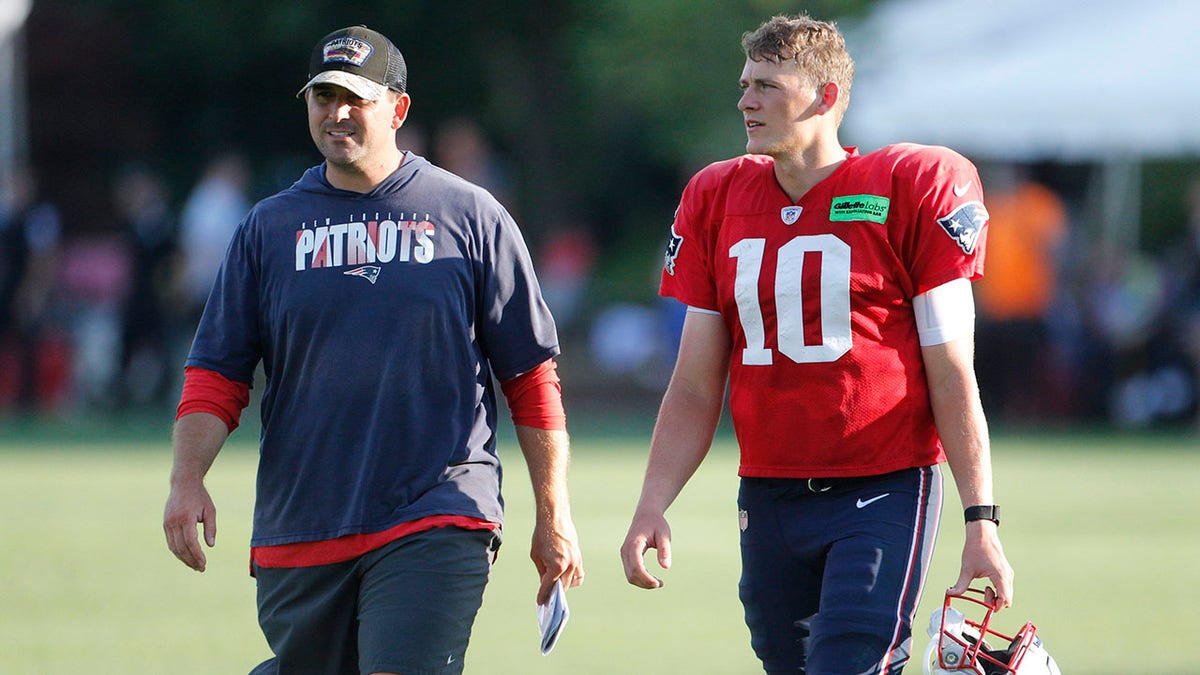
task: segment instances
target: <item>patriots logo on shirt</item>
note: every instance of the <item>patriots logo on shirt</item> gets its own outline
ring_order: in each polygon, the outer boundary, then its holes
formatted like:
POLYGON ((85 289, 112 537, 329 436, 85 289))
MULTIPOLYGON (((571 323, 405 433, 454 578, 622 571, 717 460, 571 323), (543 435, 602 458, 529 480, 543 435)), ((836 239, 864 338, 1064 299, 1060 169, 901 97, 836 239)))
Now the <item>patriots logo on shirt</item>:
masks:
POLYGON ((989 220, 989 215, 982 203, 977 201, 971 201, 963 204, 946 216, 938 218, 937 222, 942 228, 959 246, 968 255, 972 253, 983 227, 989 220))
POLYGON ((674 276, 675 262, 683 242, 683 237, 677 233, 673 224, 671 230, 671 236, 667 246, 664 258, 664 268, 667 273, 674 276))
POLYGON ((371 284, 375 284, 381 270, 381 268, 377 266, 363 266, 355 269, 343 272, 344 275, 360 277, 367 279, 371 284))

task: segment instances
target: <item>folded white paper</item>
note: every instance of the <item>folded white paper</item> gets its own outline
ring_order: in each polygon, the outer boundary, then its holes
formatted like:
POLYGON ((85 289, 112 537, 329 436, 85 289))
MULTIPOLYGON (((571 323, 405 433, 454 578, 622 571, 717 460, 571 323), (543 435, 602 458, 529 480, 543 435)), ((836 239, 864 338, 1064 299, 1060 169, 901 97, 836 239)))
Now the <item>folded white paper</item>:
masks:
POLYGON ((555 646, 569 618, 569 610, 563 585, 561 581, 557 581, 546 604, 537 606, 537 615, 540 634, 540 648, 543 655, 549 654, 555 646))

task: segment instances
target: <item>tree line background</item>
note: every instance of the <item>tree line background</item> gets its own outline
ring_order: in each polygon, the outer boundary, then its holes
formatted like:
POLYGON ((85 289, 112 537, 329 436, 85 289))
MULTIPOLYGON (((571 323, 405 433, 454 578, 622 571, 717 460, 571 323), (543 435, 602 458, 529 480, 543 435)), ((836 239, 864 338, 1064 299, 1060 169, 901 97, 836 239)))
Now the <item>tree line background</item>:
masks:
MULTIPOLYGON (((774 14, 803 12, 841 24, 864 75, 883 66, 870 60, 872 33, 854 29, 886 0, 721 0, 401 0, 389 3, 348 0, 36 0, 19 39, 18 65, 24 80, 28 155, 43 195, 62 212, 64 243, 86 248, 129 228, 113 202, 118 179, 130 165, 149 166, 166 180, 173 208, 180 209, 210 160, 234 151, 251 162, 253 201, 283 189, 321 159, 309 136, 303 102, 294 95, 307 79, 309 51, 324 34, 347 25, 365 24, 391 37, 405 55, 413 104, 407 124, 429 141, 463 117, 478 123, 505 166, 504 202, 522 226, 547 291, 554 270, 583 271, 587 288, 558 283, 573 294, 574 318, 547 295, 558 321, 574 396, 651 410, 671 369, 682 313, 676 303, 658 302, 656 280, 673 211, 687 178, 706 163, 743 153, 746 139, 736 104, 742 62, 741 35, 774 14), (586 265, 569 256, 541 256, 560 235, 586 232, 590 245, 586 265)), ((1064 402, 1042 417, 1103 419, 1126 386, 1177 353, 1146 340, 1178 324, 1178 300, 1195 301, 1171 283, 1195 267, 1185 231, 1192 216, 1188 187, 1200 174, 1196 157, 1137 161, 1138 172, 1124 188, 1108 185, 1098 162, 1029 161, 1022 167, 1066 200, 1070 236, 1056 259, 1062 308, 1037 318, 1053 332, 1067 374, 1046 372, 1064 402), (1115 256, 1095 210, 1111 205, 1104 197, 1124 189, 1136 190, 1140 224, 1115 256), (1134 347, 1117 343, 1090 323, 1097 308, 1115 316, 1149 316, 1134 347), (1103 387, 1082 382, 1092 372, 1104 375, 1103 387)), ((109 374, 97 364, 111 350, 89 330, 102 323, 111 342, 120 304, 112 301, 87 316, 88 303, 65 303, 57 318, 71 349, 89 349, 91 391, 107 396, 109 374)), ((1187 357, 1187 415, 1193 418, 1200 384, 1200 345, 1187 357)), ((189 341, 191 325, 178 325, 171 350, 189 341)), ((920 37, 883 29, 916 51, 920 37)), ((76 273, 72 288, 90 290, 93 277, 76 273)), ((87 272, 114 267, 107 258, 92 257, 87 272)), ((175 375, 183 356, 167 354, 163 367, 175 375)), ((951 42, 945 58, 974 45, 951 42)), ((850 128, 840 140, 861 146, 850 128)), ((1013 35, 1001 32, 994 38, 1007 47, 1013 35)), ((421 153, 442 164, 434 146, 421 153)))
POLYGON ((150 164, 164 173, 181 200, 209 156, 236 148, 252 160, 258 198, 291 184, 305 168, 322 160, 309 139, 302 103, 294 95, 306 79, 308 52, 324 33, 350 24, 367 24, 394 39, 407 61, 413 106, 409 121, 430 133, 451 116, 465 116, 478 121, 510 165, 517 217, 532 243, 559 227, 587 227, 596 238, 613 294, 633 292, 621 282, 635 269, 638 288, 645 286, 644 262, 659 254, 667 223, 687 175, 702 164, 742 152, 745 139, 735 107, 741 62, 740 35, 773 14, 803 11, 828 20, 862 15, 870 0, 790 2, 749 0, 697 3, 691 0, 480 0, 400 2, 245 0, 35 0, 24 34, 31 160, 46 196, 61 207, 68 236, 109 231, 116 226, 111 206, 111 177, 130 161, 150 164))

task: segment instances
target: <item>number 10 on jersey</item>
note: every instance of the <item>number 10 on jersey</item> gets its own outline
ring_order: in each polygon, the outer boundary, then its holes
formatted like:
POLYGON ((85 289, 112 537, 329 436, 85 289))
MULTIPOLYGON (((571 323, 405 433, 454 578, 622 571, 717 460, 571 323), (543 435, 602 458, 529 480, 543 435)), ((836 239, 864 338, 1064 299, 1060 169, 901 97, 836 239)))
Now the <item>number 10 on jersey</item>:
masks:
MULTIPOLYGON (((850 277, 850 247, 834 234, 797 236, 778 249, 774 287, 778 351, 796 363, 820 363, 836 361, 851 348, 849 287, 850 277)), ((740 321, 747 343, 742 355, 742 365, 772 365, 774 356, 772 350, 767 347, 759 285, 767 239, 746 238, 729 247, 729 256, 736 259, 735 297, 740 321)))

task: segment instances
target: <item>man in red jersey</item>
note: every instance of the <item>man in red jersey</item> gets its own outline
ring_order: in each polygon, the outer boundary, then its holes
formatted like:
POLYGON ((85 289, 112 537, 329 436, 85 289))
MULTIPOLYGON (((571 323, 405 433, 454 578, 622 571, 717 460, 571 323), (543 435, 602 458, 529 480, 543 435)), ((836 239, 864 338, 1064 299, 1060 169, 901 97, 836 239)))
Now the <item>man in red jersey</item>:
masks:
POLYGON ((754 649, 767 672, 900 673, 910 654, 912 624, 932 552, 942 500, 940 463, 948 459, 965 512, 967 534, 956 592, 978 577, 990 580, 989 597, 1011 605, 1013 576, 998 539, 987 430, 972 364, 974 311, 970 282, 982 276, 987 216, 976 168, 947 148, 901 144, 866 154, 841 146, 837 135, 853 79, 853 63, 835 26, 809 18, 777 16, 742 38, 747 58, 740 82, 748 154, 708 166, 690 180, 675 216, 660 291, 689 306, 676 366, 654 432, 642 493, 621 553, 629 583, 648 589, 662 586, 642 562, 647 548, 657 549, 659 565, 670 567, 671 532, 664 513, 707 454, 720 416, 726 384, 741 454, 739 502, 743 572, 739 586, 754 649))

